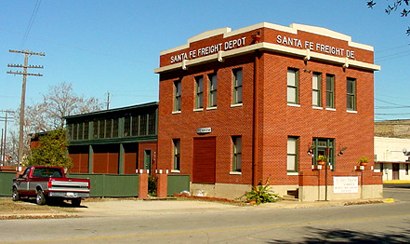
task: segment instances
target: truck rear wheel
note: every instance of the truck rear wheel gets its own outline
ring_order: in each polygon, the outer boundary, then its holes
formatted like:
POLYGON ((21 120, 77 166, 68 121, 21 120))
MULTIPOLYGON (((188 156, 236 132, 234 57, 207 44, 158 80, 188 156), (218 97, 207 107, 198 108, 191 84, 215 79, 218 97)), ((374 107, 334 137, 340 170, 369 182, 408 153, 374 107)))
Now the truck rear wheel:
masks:
POLYGON ((36 203, 39 205, 44 205, 46 203, 46 199, 44 194, 42 190, 37 190, 36 199, 36 203))
POLYGON ((73 206, 76 207, 80 207, 81 203, 81 198, 76 198, 78 199, 72 199, 71 201, 73 206))
POLYGON ((16 187, 13 187, 12 194, 12 200, 15 201, 19 201, 20 199, 20 197, 18 191, 16 187))

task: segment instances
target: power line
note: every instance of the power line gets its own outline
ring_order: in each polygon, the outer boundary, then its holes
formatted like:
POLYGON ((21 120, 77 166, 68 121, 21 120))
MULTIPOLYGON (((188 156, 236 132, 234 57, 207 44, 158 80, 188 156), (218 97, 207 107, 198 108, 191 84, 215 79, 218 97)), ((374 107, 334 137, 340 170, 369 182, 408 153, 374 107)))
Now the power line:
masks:
POLYGON ((21 75, 23 76, 21 98, 20 111, 19 118, 20 116, 19 131, 19 141, 18 158, 18 162, 19 168, 22 161, 24 144, 23 143, 24 124, 25 100, 26 86, 26 82, 27 76, 43 76, 40 73, 36 74, 26 72, 30 68, 43 68, 43 66, 37 65, 29 65, 28 60, 29 56, 35 55, 40 56, 45 56, 45 53, 41 52, 34 52, 27 50, 20 51, 18 50, 9 50, 9 52, 14 53, 24 54, 24 65, 18 64, 9 64, 8 67, 18 68, 22 68, 22 71, 11 71, 11 70, 7 72, 8 74, 21 75))
POLYGON ((41 0, 37 0, 32 13, 26 30, 24 34, 22 42, 22 46, 24 45, 28 37, 31 30, 36 17, 41 4, 41 0))

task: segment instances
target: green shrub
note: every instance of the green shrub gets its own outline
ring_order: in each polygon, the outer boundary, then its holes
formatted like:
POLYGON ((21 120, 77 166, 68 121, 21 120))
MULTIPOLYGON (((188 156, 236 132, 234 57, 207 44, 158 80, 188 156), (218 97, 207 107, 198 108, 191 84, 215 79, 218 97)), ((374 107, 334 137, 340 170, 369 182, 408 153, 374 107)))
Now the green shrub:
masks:
POLYGON ((157 188, 157 177, 152 175, 151 174, 148 178, 148 194, 152 196, 156 196, 157 188))
POLYGON ((245 193, 244 196, 246 202, 253 202, 257 205, 264 203, 275 202, 279 200, 279 195, 273 192, 272 192, 269 186, 269 178, 264 185, 260 184, 256 186, 253 186, 251 191, 245 193))

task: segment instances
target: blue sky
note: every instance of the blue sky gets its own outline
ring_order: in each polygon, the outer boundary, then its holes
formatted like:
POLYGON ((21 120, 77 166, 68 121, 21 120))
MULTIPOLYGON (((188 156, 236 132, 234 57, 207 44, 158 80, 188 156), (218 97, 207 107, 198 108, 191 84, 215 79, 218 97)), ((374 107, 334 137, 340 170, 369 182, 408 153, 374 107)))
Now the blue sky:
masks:
POLYGON ((28 77, 26 103, 30 105, 41 101, 41 95, 46 93, 50 87, 63 82, 72 83, 75 94, 106 100, 107 92, 111 94, 111 108, 120 107, 158 100, 158 77, 153 70, 158 67, 160 51, 185 44, 188 38, 203 32, 223 27, 229 27, 233 30, 262 22, 267 22, 287 26, 293 23, 297 23, 323 27, 351 36, 354 42, 372 45, 375 50, 375 63, 382 66, 381 71, 375 73, 375 84, 376 120, 410 118, 410 101, 408 83, 410 75, 410 38, 405 34, 410 18, 401 18, 398 13, 389 16, 384 13, 386 1, 379 0, 373 10, 366 8, 366 0, 272 0, 268 1, 256 0, 249 1, 231 0, 218 1, 214 0, 201 1, 197 0, 184 1, 180 0, 168 1, 152 0, 148 1, 128 0, 58 0, 1 0, 0 21, 0 110, 10 109, 14 110, 18 108, 20 101, 22 77, 6 74, 9 69, 6 64, 23 64, 23 55, 8 52, 9 49, 21 50, 28 49, 37 52, 46 52, 46 57, 31 56, 29 62, 33 65, 43 65, 44 69, 31 71, 43 73, 44 77, 28 77), (397 109, 401 106, 408 106, 408 108, 397 109))

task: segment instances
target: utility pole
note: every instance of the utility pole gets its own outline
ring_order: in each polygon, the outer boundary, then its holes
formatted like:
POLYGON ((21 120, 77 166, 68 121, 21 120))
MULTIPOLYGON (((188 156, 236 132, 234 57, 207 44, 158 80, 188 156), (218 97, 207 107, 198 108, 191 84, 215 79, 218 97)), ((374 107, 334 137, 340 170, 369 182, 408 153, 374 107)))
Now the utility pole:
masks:
POLYGON ((23 139, 24 137, 24 122, 25 102, 26 84, 27 76, 43 76, 39 73, 36 74, 27 72, 27 69, 32 68, 43 68, 43 66, 37 65, 28 65, 28 60, 29 56, 34 55, 41 56, 45 56, 45 53, 41 52, 34 52, 27 50, 21 50, 23 51, 15 50, 8 50, 12 53, 17 53, 24 54, 24 65, 18 64, 8 64, 8 67, 17 68, 22 68, 24 71, 11 71, 11 70, 7 72, 8 74, 21 75, 23 76, 21 98, 20 111, 19 118, 20 116, 19 131, 19 137, 18 160, 18 170, 20 170, 23 155, 24 143, 23 139))
POLYGON ((14 115, 14 111, 6 110, 0 110, 0 112, 1 112, 5 113, 5 117, 0 117, 0 121, 4 121, 5 122, 4 129, 4 136, 2 136, 2 140, 1 145, 2 145, 1 150, 2 154, 1 152, 2 157, 1 159, 3 163, 3 165, 6 160, 6 155, 7 147, 6 149, 7 141, 7 124, 9 121, 9 119, 14 119, 8 117, 8 113, 13 113, 14 115))
POLYGON ((107 110, 109 110, 110 104, 110 92, 107 92, 107 100, 106 104, 107 106, 106 105, 107 110))

